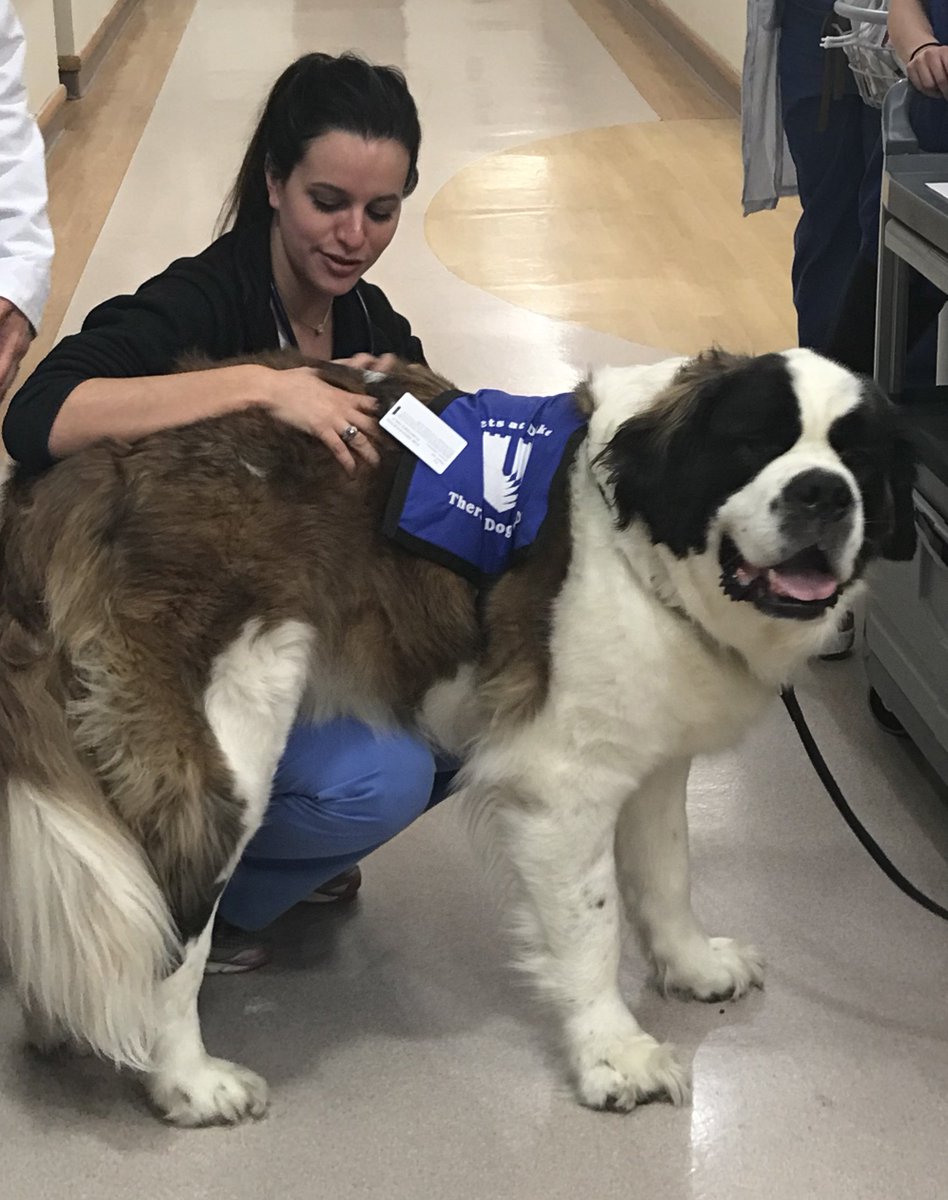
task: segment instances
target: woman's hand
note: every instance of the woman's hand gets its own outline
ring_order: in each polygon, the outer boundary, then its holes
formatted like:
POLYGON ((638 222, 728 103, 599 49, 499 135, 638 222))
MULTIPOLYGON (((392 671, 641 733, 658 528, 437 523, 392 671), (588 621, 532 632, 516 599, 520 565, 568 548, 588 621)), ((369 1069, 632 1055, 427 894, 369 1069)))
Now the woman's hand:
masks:
POLYGON ((0 401, 2 399, 15 376, 21 360, 29 347, 33 337, 33 332, 28 320, 22 312, 6 298, 0 297, 0 401))
POLYGON ((918 91, 932 98, 948 100, 948 46, 928 45, 917 51, 907 65, 906 70, 910 82, 918 91))
POLYGON ((361 353, 348 358, 332 360, 339 364, 364 371, 373 371, 385 374, 393 371, 401 364, 401 360, 394 354, 387 353, 377 357, 367 353, 361 353))
POLYGON ((357 458, 375 467, 381 459, 374 443, 378 436, 378 424, 375 416, 376 402, 372 397, 350 393, 332 386, 320 379, 316 369, 302 367, 285 370, 267 369, 264 404, 276 417, 318 438, 330 451, 350 475, 356 472, 357 458), (343 435, 350 426, 358 430, 354 437, 344 440, 343 435))

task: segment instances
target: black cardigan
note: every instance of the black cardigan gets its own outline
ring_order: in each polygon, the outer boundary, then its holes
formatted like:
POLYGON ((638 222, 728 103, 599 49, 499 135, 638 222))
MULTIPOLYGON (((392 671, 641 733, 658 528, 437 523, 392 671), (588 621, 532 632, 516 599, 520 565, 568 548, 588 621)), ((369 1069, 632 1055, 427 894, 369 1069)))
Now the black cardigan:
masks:
MULTIPOLYGON (((3 440, 9 455, 31 471, 41 471, 54 463, 47 448, 51 428, 62 404, 73 389, 88 378, 130 378, 171 373, 183 355, 194 351, 217 361, 277 348, 280 343, 270 303, 271 274, 269 224, 226 233, 196 257, 177 259, 165 271, 143 284, 134 295, 118 296, 96 307, 87 317, 80 332, 60 341, 12 398, 3 426, 3 440)), ((425 361, 420 341, 412 335, 408 321, 394 310, 380 288, 362 281, 334 302, 333 357, 341 359, 364 351, 378 355, 390 352, 410 361, 425 361)))

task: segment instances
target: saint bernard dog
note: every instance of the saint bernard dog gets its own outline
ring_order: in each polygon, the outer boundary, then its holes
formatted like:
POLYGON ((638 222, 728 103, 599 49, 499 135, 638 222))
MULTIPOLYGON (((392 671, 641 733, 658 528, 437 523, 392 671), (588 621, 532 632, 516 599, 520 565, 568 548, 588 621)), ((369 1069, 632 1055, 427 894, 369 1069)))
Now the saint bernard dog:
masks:
MULTIPOLYGON (((77 1044, 141 1072, 157 1111, 180 1126, 231 1123, 265 1112, 267 1085, 253 1072, 204 1052, 196 1006, 217 898, 266 808, 272 776, 294 718, 350 714, 374 725, 411 727, 464 760, 457 791, 492 859, 511 867, 520 961, 556 1011, 578 1100, 596 1109, 628 1110, 650 1099, 687 1100, 689 1071, 636 1023, 617 986, 622 916, 635 925, 660 987, 706 1001, 739 996, 762 982, 762 958, 749 944, 707 934, 691 908, 685 798, 691 757, 732 746, 797 667, 816 653, 861 589, 870 560, 913 556, 912 458, 893 409, 871 382, 803 349, 746 358, 714 350, 693 359, 595 371, 573 394, 578 435, 550 481, 547 512, 531 547, 483 585, 400 544, 383 531, 383 516, 406 451, 384 437, 381 466, 348 477, 319 441, 254 409, 154 434, 134 445, 99 443, 35 478, 16 472, 7 486, 0 552, 0 935, 34 1045, 77 1044)), ((409 366, 381 376, 323 363, 322 378, 373 397, 384 412, 408 390, 430 405, 451 386, 425 367, 409 366)))

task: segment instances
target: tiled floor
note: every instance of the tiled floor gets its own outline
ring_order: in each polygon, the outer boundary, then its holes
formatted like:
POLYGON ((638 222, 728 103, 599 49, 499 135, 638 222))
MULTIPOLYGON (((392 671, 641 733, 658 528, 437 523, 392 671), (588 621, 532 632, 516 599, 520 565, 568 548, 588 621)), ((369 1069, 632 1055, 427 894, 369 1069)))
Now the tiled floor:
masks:
MULTIPOLYGON (((89 1059, 43 1063, 24 1052, 10 988, 0 986, 0 1200, 144 1200, 359 1197, 387 1200, 554 1200, 592 1197, 733 1200, 943 1200, 948 1194, 948 952, 944 926, 905 900, 875 868, 829 805, 777 705, 740 750, 698 766, 692 779, 697 904, 712 930, 754 938, 770 960, 767 989, 735 1005, 703 1006, 662 999, 650 987, 631 943, 625 974, 626 991, 646 1029, 677 1042, 694 1065, 695 1102, 684 1110, 658 1104, 622 1118, 582 1110, 568 1092, 543 1017, 507 966, 499 919, 450 805, 432 814, 366 862, 363 898, 349 911, 294 911, 275 929, 275 965, 250 977, 210 979, 202 997, 208 1047, 265 1073, 274 1092, 271 1114, 259 1125, 189 1133, 163 1128, 148 1112, 134 1082, 89 1059)), ((591 362, 637 362, 661 356, 665 344, 639 345, 506 302, 453 275, 427 246, 423 220, 435 196, 459 171, 495 152, 594 127, 654 121, 657 116, 565 0, 198 0, 193 15, 66 317, 63 331, 74 328, 91 305, 205 243, 261 95, 279 68, 304 49, 358 47, 371 57, 404 65, 426 119, 422 182, 378 277, 422 334, 432 363, 462 382, 555 390, 591 362)), ((935 895, 948 896, 948 804, 909 749, 878 731, 867 711, 859 659, 813 666, 799 689, 819 740, 855 806, 902 869, 935 895)), ((669 262, 669 270, 686 275, 690 262, 669 262)))

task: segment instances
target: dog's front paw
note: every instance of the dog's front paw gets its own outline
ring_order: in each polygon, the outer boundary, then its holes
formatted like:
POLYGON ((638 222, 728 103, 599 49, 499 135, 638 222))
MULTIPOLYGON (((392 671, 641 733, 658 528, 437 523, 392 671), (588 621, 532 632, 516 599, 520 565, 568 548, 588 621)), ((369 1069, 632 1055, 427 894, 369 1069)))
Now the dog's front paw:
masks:
POLYGON ((581 1102, 588 1107, 602 1110, 627 1112, 641 1104, 657 1100, 667 1100, 677 1105, 686 1104, 691 1092, 689 1073, 677 1060, 673 1046, 659 1043, 649 1035, 642 1033, 632 1037, 587 1047, 576 1070, 577 1088, 581 1102))
POLYGON ((714 937, 691 943, 685 951, 656 963, 657 982, 664 994, 672 993, 709 1002, 739 998, 753 987, 762 987, 763 981, 764 959, 756 948, 728 938, 714 937))
POLYGON ((219 1124, 235 1124, 249 1117, 256 1119, 265 1115, 268 1101, 267 1084, 260 1076, 236 1064, 221 1059, 206 1057, 194 1071, 185 1077, 156 1074, 148 1079, 148 1088, 153 1102, 168 1122, 183 1127, 196 1127, 219 1124))

